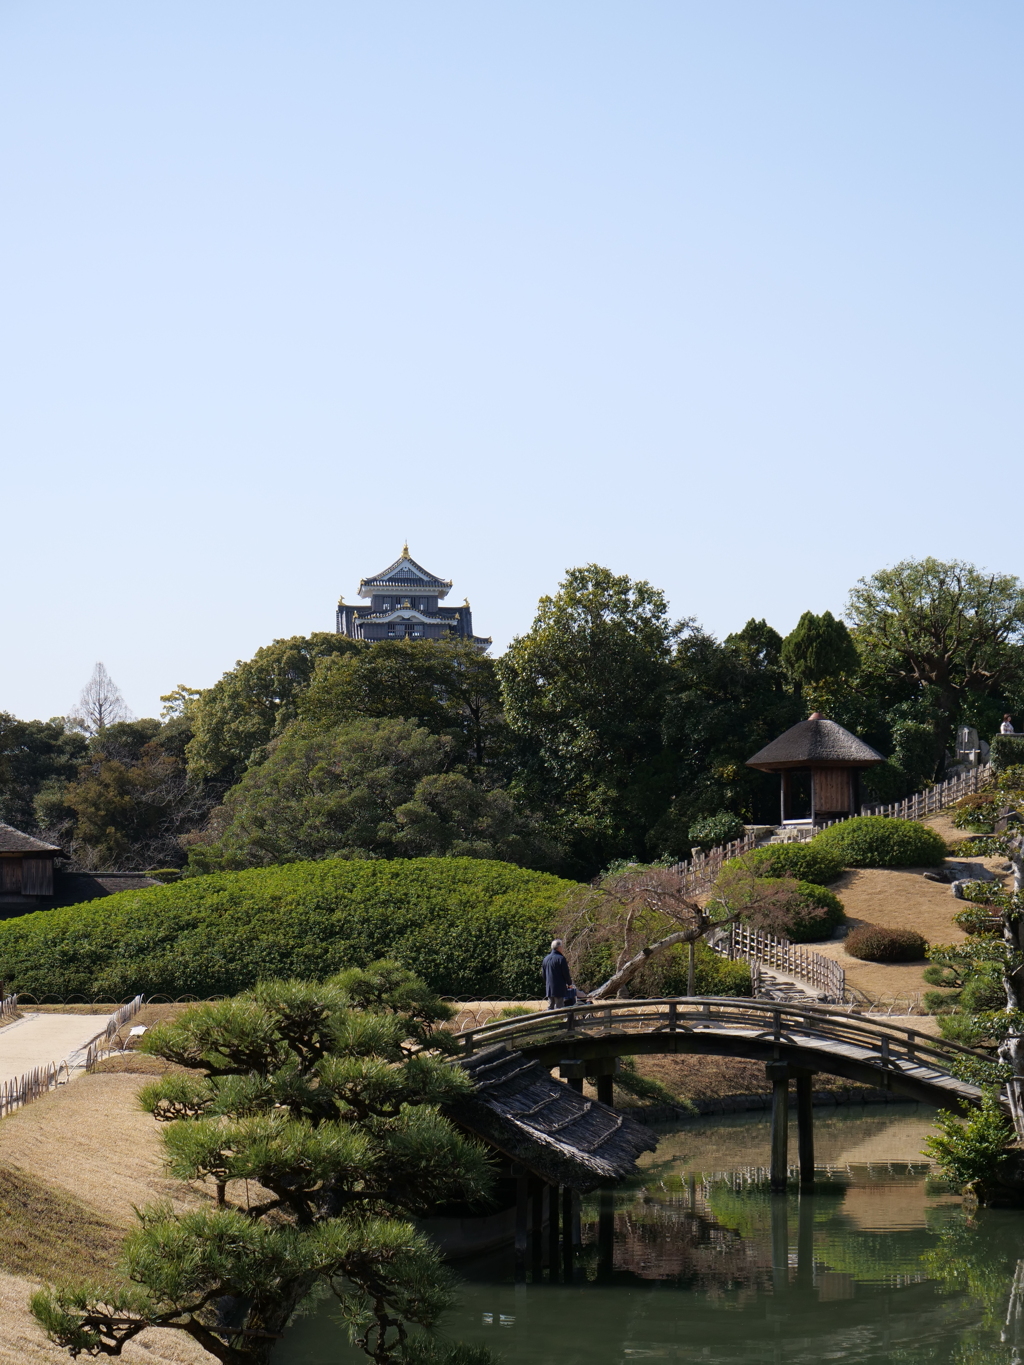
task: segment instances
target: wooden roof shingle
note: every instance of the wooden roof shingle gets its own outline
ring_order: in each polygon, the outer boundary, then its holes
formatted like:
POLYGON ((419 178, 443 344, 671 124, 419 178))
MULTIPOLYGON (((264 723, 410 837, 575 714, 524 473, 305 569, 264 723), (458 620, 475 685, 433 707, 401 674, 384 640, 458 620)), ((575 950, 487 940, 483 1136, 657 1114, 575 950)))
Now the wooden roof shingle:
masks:
POLYGON ((607 1181, 618 1180, 634 1172, 638 1155, 656 1149, 657 1141, 651 1131, 633 1119, 583 1095, 555 1078, 539 1063, 501 1044, 459 1061, 475 1083, 474 1095, 445 1108, 450 1118, 550 1182, 586 1192, 607 1181))

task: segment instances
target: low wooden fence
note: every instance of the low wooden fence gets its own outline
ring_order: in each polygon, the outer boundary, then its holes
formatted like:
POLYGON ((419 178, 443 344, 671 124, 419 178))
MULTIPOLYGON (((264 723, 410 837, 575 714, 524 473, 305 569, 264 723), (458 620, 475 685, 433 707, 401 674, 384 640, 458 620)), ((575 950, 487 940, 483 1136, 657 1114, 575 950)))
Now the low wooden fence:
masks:
POLYGON ((861 814, 887 816, 893 818, 916 820, 939 811, 945 807, 984 787, 994 777, 994 769, 991 764, 985 764, 954 776, 925 790, 896 803, 862 805, 861 814))
POLYGON ((796 945, 767 933, 734 923, 709 945, 719 954, 733 960, 740 958, 760 967, 782 972, 808 984, 831 1003, 842 1004, 846 997, 845 972, 839 963, 802 945, 796 945))
POLYGON ((0 1002, 0 1023, 8 1019, 15 1017, 18 1011, 18 997, 16 993, 5 997, 0 1002))
POLYGON ((0 1119, 69 1079, 70 1073, 66 1063, 62 1062, 34 1068, 21 1076, 5 1082, 0 1087, 0 1119))

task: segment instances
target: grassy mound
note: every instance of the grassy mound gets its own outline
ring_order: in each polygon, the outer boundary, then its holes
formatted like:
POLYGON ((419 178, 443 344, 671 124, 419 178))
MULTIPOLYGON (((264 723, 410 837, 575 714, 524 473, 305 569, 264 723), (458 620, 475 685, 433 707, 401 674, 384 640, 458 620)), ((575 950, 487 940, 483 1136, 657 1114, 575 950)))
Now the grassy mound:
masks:
POLYGON ((772 844, 754 850, 740 859, 729 860, 724 866, 728 868, 742 865, 752 870, 757 877, 788 878, 821 886, 826 886, 840 877, 845 865, 841 857, 835 852, 821 846, 819 836, 807 843, 772 844))
POLYGON ((881 816, 858 816, 831 826, 814 837, 809 846, 839 858, 846 868, 883 868, 929 867, 941 865, 946 855, 946 843, 935 830, 916 822, 881 816))
POLYGON ((356 861, 330 859, 200 877, 0 922, 0 977, 24 993, 123 1000, 138 992, 166 996, 234 994, 266 978, 291 977, 318 980, 349 966, 361 966, 389 955, 424 978, 435 991, 467 999, 536 999, 543 991, 539 967, 562 902, 576 884, 504 863, 470 858, 427 858, 400 860, 356 861))

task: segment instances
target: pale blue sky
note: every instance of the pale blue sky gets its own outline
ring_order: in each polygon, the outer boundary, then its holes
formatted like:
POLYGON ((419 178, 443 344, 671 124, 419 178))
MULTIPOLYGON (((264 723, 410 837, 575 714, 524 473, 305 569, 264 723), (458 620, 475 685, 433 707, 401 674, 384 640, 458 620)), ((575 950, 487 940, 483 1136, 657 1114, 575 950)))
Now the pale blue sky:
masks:
POLYGON ((674 609, 722 635, 761 615, 785 633, 805 608, 841 610, 852 582, 889 562, 930 553, 1024 574, 1021 371, 1024 6, 1013 3, 894 0, 392 3, 8 1, 0 5, 0 354, 5 588, 0 708, 38 717, 66 711, 101 658, 138 714, 155 714, 158 695, 180 682, 203 686, 272 637, 332 628, 335 600, 396 557, 402 543, 473 602, 476 628, 503 648, 568 566, 594 560, 664 588, 674 609))

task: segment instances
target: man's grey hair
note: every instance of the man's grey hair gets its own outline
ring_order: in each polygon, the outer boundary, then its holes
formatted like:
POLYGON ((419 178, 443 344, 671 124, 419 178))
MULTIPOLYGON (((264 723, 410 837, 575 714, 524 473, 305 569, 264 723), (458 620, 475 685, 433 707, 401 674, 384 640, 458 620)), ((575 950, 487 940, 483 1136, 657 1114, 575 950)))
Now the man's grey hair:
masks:
POLYGON ((559 937, 551 941, 551 949, 552 951, 563 947, 563 941, 559 937))

